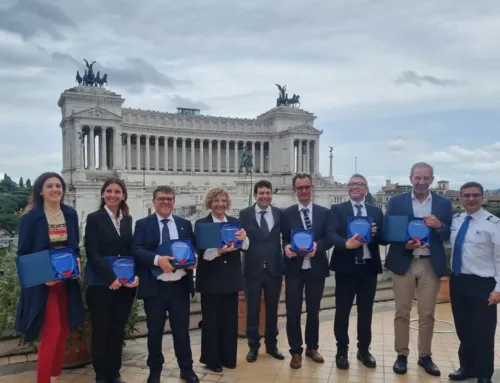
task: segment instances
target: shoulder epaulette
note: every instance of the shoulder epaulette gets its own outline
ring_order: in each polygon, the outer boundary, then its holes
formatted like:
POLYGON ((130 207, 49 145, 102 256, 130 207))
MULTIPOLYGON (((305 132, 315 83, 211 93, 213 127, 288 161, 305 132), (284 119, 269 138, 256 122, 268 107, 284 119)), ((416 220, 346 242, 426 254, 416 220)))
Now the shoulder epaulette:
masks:
POLYGON ((493 215, 489 215, 491 216, 487 217, 487 220, 495 224, 498 224, 500 222, 500 218, 497 217, 493 215))
POLYGON ((453 218, 455 218, 459 217, 462 213, 460 211, 459 213, 455 213, 453 216, 453 218))

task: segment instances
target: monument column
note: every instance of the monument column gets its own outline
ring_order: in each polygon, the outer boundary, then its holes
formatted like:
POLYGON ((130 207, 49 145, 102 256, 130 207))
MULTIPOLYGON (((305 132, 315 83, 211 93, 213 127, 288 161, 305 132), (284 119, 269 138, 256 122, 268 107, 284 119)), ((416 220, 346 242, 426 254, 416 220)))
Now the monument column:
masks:
POLYGON ((313 170, 315 174, 319 174, 319 144, 318 146, 319 140, 317 139, 313 141, 314 160, 314 168, 313 170))
POLYGON ((155 170, 158 171, 160 170, 159 155, 159 136, 154 136, 155 144, 155 170))
POLYGON ((66 130, 63 126, 62 131, 62 142, 63 166, 63 170, 66 170, 69 166, 70 161, 68 161, 68 150, 66 149, 68 145, 67 144, 68 142, 67 137, 66 130))
POLYGON ((119 132, 119 128, 117 127, 112 127, 113 131, 113 169, 117 170, 121 170, 122 168, 122 151, 121 149, 122 145, 121 136, 119 132))
POLYGON ((274 160, 275 154, 275 146, 274 141, 270 140, 268 145, 268 172, 271 173, 274 171, 275 165, 275 158, 274 160))
POLYGON ((234 165, 235 171, 233 172, 237 173, 239 169, 239 159, 238 148, 239 142, 240 141, 236 140, 234 142, 234 165))
POLYGON ((226 157, 225 172, 228 173, 229 173, 229 169, 230 151, 230 141, 228 140, 225 141, 226 151, 226 157))
POLYGON ((89 133, 88 137, 89 147, 88 157, 89 161, 89 170, 95 170, 95 136, 94 132, 95 130, 95 126, 89 126, 89 133))
POLYGON ((151 137, 148 133, 145 137, 146 144, 145 159, 145 163, 146 171, 150 171, 151 170, 151 166, 150 143, 150 139, 151 137))
POLYGON ((209 173, 212 173, 213 169, 213 150, 212 152, 213 146, 213 140, 211 139, 209 139, 209 173))
POLYGON ((131 148, 131 134, 129 133, 127 133, 127 170, 131 170, 132 168, 131 148))
POLYGON ((83 146, 82 141, 82 137, 83 135, 82 130, 82 126, 80 125, 75 128, 75 135, 74 139, 75 149, 75 154, 71 153, 70 154, 70 155, 74 156, 75 169, 78 170, 83 168, 82 163, 83 165, 82 157, 83 159, 82 146, 83 146))
POLYGON ((164 136, 164 171, 167 172, 168 172, 168 163, 169 165, 168 158, 168 137, 166 136, 164 136))
POLYGON ((264 173, 264 141, 260 141, 260 162, 259 166, 260 168, 260 172, 261 174, 264 173))
POLYGON ((311 172, 311 168, 310 161, 311 163, 310 150, 311 142, 310 140, 306 140, 306 164, 305 173, 306 171, 309 175, 311 172))
POLYGON ((255 147, 256 141, 251 141, 251 145, 252 159, 254 167, 254 169, 256 164, 255 147))
POLYGON ((136 135, 136 170, 141 170, 141 135, 137 134, 136 135))
POLYGON ((191 138, 191 172, 195 172, 196 167, 195 164, 195 139, 193 138, 191 138))
POLYGON ((200 147, 200 151, 199 149, 200 157, 200 167, 199 171, 203 173, 204 171, 204 139, 202 138, 201 137, 199 143, 200 147))
POLYGON ((173 171, 174 173, 178 171, 178 153, 177 149, 178 137, 174 137, 173 140, 173 171))
POLYGON ((186 172, 186 137, 182 137, 182 171, 185 172, 186 172))
POLYGON ((220 173, 221 173, 221 140, 217 140, 217 172, 220 173))
POLYGON ((290 138, 289 147, 290 148, 289 155, 289 165, 290 171, 293 175, 295 172, 295 165, 293 164, 296 164, 295 157, 295 149, 294 144, 295 146, 295 141, 293 137, 290 138))
POLYGON ((100 144, 101 148, 101 159, 100 163, 101 167, 101 170, 108 170, 108 165, 107 160, 108 162, 107 153, 107 132, 106 127, 101 127, 101 140, 100 144))

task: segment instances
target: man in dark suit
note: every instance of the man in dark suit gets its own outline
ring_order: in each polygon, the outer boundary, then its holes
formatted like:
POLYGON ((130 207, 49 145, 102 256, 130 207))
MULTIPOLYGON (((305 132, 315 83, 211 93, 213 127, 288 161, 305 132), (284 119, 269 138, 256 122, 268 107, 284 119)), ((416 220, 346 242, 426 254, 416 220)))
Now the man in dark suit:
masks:
POLYGON ((141 282, 138 289, 138 298, 143 299, 148 331, 148 355, 147 364, 150 370, 148 383, 159 383, 164 362, 164 357, 162 351, 162 343, 167 311, 169 317, 177 360, 180 370, 180 377, 187 382, 194 383, 200 381, 193 370, 193 364, 189 332, 190 310, 190 294, 194 294, 193 275, 192 268, 187 270, 175 269, 170 263, 173 259, 170 247, 170 240, 179 239, 188 239, 194 244, 192 225, 189 221, 172 214, 175 203, 175 194, 173 189, 167 186, 158 186, 153 193, 153 202, 156 212, 149 216, 137 221, 132 243, 132 251, 137 261, 137 272, 141 282), (160 244, 167 249, 164 254, 158 254, 157 250, 160 244))
POLYGON ((331 207, 328 236, 333 243, 334 248, 330 263, 330 269, 335 272, 336 288, 335 298, 336 306, 334 325, 334 331, 337 342, 336 364, 339 369, 349 369, 348 354, 349 338, 348 334, 349 318, 355 296, 356 297, 357 313, 357 321, 358 347, 357 358, 367 367, 372 368, 376 366, 376 360, 369 351, 372 335, 371 328, 373 307, 377 283, 377 275, 382 273, 382 268, 379 247, 380 243, 379 239, 383 223, 383 213, 381 209, 365 202, 365 197, 368 192, 368 184, 366 178, 359 174, 353 174, 348 183, 348 194, 351 200, 331 207), (359 241, 355 232, 351 238, 347 238, 349 217, 357 216, 365 216, 373 218, 372 229, 372 240, 367 245, 359 241))
POLYGON ((272 199, 272 186, 269 181, 261 180, 254 185, 254 194, 255 204, 240 211, 239 219, 242 227, 246 230, 250 243, 249 247, 244 253, 243 265, 245 289, 245 295, 247 306, 247 337, 250 350, 247 355, 247 362, 256 362, 260 346, 259 321, 260 303, 262 291, 264 292, 266 318, 265 337, 266 352, 277 359, 284 360, 283 354, 278 350, 277 343, 278 330, 277 325, 277 313, 282 284, 283 273, 284 269, 281 242, 281 221, 282 211, 271 205, 272 199))
POLYGON ((430 243, 422 245, 419 241, 410 241, 406 243, 390 243, 389 251, 386 260, 386 268, 393 272, 393 286, 395 298, 396 311, 394 324, 395 328, 395 349, 398 355, 392 370, 398 374, 405 374, 407 370, 407 358, 409 354, 409 331, 410 315, 416 287, 419 318, 419 356, 418 363, 429 374, 433 376, 440 376, 440 371, 431 358, 431 349, 434 327, 434 319, 436 300, 440 285, 440 278, 446 274, 446 257, 443 242, 449 240, 452 217, 452 205, 448 199, 429 191, 434 179, 432 166, 422 161, 411 166, 410 179, 414 191, 393 197, 389 200, 386 216, 402 216, 423 218, 427 226, 431 228, 430 243))
POLYGON ((292 357, 290 367, 294 369, 300 368, 302 363, 303 343, 301 324, 302 303, 305 290, 307 316, 305 332, 305 339, 306 347, 305 355, 317 363, 323 363, 324 359, 318 351, 319 345, 319 312, 325 284, 325 279, 329 276, 328 261, 326 251, 332 246, 326 237, 329 214, 329 210, 312 202, 312 180, 309 174, 296 174, 292 181, 293 190, 298 199, 298 203, 291 206, 284 210, 283 215, 282 234, 284 254, 286 295, 287 329, 287 335, 292 357), (291 229, 309 230, 313 231, 314 248, 310 253, 302 255, 295 252, 291 249, 291 229))

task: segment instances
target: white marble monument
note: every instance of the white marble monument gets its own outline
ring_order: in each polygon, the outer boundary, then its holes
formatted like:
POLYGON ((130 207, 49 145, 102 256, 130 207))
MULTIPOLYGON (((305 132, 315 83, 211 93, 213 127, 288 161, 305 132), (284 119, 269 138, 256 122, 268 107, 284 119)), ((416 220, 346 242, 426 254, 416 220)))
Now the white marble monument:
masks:
POLYGON ((225 187, 232 195, 234 214, 248 205, 251 184, 260 179, 268 179, 275 189, 273 203, 282 208, 295 202, 291 189, 292 176, 298 172, 310 173, 314 179, 314 198, 316 203, 327 206, 347 199, 346 185, 330 182, 319 173, 320 161, 319 143, 322 132, 314 127, 315 115, 296 107, 284 106, 276 107, 253 119, 217 117, 203 115, 197 109, 178 108, 178 113, 173 113, 124 108, 122 96, 104 88, 85 86, 79 86, 63 91, 58 102, 62 115, 61 126, 63 154, 63 176, 68 185, 67 202, 85 215, 98 208, 100 189, 105 178, 114 174, 124 180, 128 188, 128 201, 134 220, 147 215, 152 209, 152 192, 156 186, 164 184, 172 186, 176 189, 176 213, 192 220, 206 213, 202 211, 202 199, 207 189, 216 185, 225 187), (244 147, 253 154, 254 172, 251 176, 239 171, 239 160, 244 147))

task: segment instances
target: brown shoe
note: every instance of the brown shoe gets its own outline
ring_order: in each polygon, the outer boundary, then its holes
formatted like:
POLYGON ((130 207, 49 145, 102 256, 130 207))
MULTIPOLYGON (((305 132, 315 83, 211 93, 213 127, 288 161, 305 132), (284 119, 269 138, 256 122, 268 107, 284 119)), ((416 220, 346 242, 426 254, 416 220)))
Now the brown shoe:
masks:
POLYGON ((293 354, 290 363, 290 367, 293 369, 299 369, 301 368, 302 356, 298 354, 293 354))
POLYGON ((311 358, 314 362, 319 363, 324 363, 324 360, 320 353, 316 350, 308 350, 308 348, 305 352, 305 354, 306 356, 311 358))

